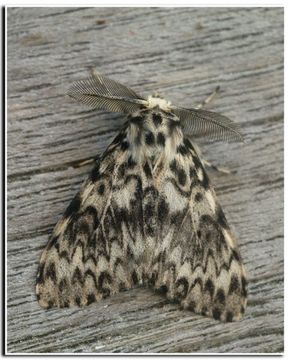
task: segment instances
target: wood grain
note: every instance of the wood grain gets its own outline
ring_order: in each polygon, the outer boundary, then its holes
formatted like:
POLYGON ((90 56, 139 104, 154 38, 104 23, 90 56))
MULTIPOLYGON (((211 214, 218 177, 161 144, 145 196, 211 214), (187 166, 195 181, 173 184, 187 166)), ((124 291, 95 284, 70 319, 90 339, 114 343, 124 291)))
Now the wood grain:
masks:
POLYGON ((226 352, 243 353, 283 353, 283 83, 283 8, 8 8, 8 125, 8 230, 7 255, 7 352, 12 353, 74 353, 78 352, 115 353, 214 353, 226 352), (103 150, 119 129, 122 119, 121 115, 90 111, 64 97, 65 91, 73 81, 86 77, 89 69, 94 67, 102 73, 131 86, 136 91, 146 95, 157 90, 174 103, 184 106, 192 106, 202 100, 218 85, 222 87, 221 95, 208 107, 240 122, 246 137, 246 144, 204 143, 202 147, 209 160, 235 171, 230 175, 210 174, 229 222, 235 230, 249 277, 249 303, 244 319, 239 322, 225 324, 184 311, 147 289, 135 289, 82 309, 54 309, 45 311, 39 307, 34 292, 34 284, 39 257, 55 224, 89 172, 90 166, 77 167, 78 162, 95 155, 103 150))

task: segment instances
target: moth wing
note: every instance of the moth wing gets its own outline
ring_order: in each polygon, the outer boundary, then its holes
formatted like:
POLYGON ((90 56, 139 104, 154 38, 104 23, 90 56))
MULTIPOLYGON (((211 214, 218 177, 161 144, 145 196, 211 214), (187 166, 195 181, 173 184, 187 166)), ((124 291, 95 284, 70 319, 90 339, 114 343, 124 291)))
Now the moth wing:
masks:
POLYGON ((243 141, 243 136, 240 130, 239 125, 227 117, 218 113, 213 112, 201 109, 190 109, 175 107, 171 111, 177 115, 180 119, 183 129, 184 134, 189 137, 201 136, 205 136, 211 139, 221 140, 228 141, 243 141))
MULTIPOLYGON (((118 195, 113 196, 113 188, 117 188, 120 182, 124 186, 122 167, 124 172, 124 162, 127 157, 126 143, 122 141, 123 136, 121 132, 99 159, 88 180, 86 180, 81 189, 70 204, 61 219, 57 224, 49 241, 41 256, 36 282, 36 293, 40 305, 47 308, 54 306, 58 307, 79 306, 89 304, 125 288, 131 288, 135 282, 132 273, 130 256, 127 244, 128 235, 124 233, 130 227, 123 223, 126 218, 122 211, 127 200, 126 196, 117 199, 118 195)), ((125 187, 123 194, 131 192, 130 188, 125 187)))
POLYGON ((188 308, 199 314, 210 316, 223 321, 239 320, 246 309, 247 285, 245 272, 235 238, 229 227, 222 209, 218 202, 214 191, 209 182, 208 177, 200 160, 192 145, 187 141, 189 145, 187 155, 177 157, 170 165, 170 171, 166 174, 161 195, 163 204, 161 213, 160 232, 159 236, 163 239, 162 251, 159 257, 163 259, 163 267, 156 268, 158 275, 155 287, 166 289, 168 298, 172 300, 178 300, 184 308, 188 308))

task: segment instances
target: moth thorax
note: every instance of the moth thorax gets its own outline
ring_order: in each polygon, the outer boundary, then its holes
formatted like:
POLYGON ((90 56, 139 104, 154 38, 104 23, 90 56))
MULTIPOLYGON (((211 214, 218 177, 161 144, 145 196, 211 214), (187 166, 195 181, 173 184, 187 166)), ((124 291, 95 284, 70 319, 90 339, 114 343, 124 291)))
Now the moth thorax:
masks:
POLYGON ((167 111, 171 110, 170 109, 171 102, 168 101, 158 96, 149 96, 147 102, 148 100, 148 107, 151 109, 157 107, 158 107, 162 110, 167 111))

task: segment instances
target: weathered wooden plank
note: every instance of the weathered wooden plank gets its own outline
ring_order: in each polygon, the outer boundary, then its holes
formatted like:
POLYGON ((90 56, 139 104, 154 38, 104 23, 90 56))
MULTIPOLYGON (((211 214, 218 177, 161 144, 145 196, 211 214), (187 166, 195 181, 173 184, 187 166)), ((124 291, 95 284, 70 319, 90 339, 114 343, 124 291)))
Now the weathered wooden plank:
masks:
POLYGON ((8 268, 8 352, 16 352, 283 352, 283 10, 279 8, 27 8, 9 8, 8 13, 8 242, 7 246, 8 268), (211 160, 228 167, 237 173, 229 175, 210 174, 230 223, 234 227, 249 276, 249 305, 244 319, 236 323, 222 324, 180 309, 174 304, 168 304, 162 296, 145 289, 134 289, 83 309, 43 310, 38 306, 34 293, 34 281, 39 256, 55 223, 89 171, 90 166, 76 167, 77 162, 103 151, 122 123, 122 116, 100 112, 92 112, 73 103, 63 95, 72 81, 86 77, 89 67, 96 67, 99 71, 131 86, 137 91, 145 94, 158 90, 175 103, 190 106, 200 101, 218 85, 222 86, 222 93, 210 107, 241 122, 247 144, 205 144, 203 148, 211 160))

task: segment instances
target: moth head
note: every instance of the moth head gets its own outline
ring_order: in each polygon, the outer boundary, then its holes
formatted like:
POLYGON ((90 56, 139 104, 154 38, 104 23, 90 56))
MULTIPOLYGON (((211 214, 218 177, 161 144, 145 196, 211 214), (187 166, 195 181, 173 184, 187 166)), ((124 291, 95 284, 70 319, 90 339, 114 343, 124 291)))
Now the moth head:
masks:
POLYGON ((164 99, 162 95, 161 95, 157 92, 153 93, 155 94, 149 96, 147 100, 149 109, 152 109, 157 107, 165 111, 169 111, 171 107, 171 102, 164 99))

